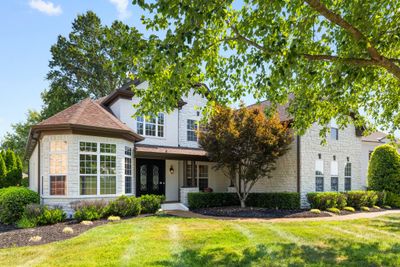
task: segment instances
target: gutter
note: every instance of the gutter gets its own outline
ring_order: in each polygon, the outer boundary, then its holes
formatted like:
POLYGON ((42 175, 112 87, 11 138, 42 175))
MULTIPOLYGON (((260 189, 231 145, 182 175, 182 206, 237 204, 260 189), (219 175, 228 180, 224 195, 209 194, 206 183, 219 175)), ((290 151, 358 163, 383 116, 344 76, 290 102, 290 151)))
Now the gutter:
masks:
POLYGON ((40 170, 41 166, 40 157, 41 152, 40 147, 40 141, 39 139, 35 139, 37 140, 38 150, 38 193, 40 197, 41 195, 41 174, 40 170))

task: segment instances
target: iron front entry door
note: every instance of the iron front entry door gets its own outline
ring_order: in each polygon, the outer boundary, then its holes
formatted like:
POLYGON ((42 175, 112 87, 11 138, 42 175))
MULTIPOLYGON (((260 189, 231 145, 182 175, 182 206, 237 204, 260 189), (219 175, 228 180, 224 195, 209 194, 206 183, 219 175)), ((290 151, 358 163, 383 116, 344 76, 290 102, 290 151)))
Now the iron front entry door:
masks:
POLYGON ((165 160, 140 159, 136 159, 136 190, 137 196, 148 194, 165 195, 165 160))

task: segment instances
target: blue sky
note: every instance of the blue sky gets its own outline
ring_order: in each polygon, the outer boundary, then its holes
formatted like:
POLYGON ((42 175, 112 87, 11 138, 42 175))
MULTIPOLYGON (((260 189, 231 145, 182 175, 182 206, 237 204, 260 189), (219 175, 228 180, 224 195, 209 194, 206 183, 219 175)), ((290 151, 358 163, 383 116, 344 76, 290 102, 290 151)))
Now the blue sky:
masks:
POLYGON ((141 10, 131 4, 131 0, 7 0, 1 2, 0 15, 0 90, 1 94, 0 101, 0 139, 10 128, 11 123, 15 123, 24 120, 28 109, 40 109, 42 104, 40 94, 49 84, 44 80, 48 69, 48 62, 51 56, 49 52, 51 45, 55 43, 58 35, 67 35, 70 31, 72 22, 77 14, 92 10, 98 14, 104 24, 109 24, 114 20, 119 19, 130 25, 134 26, 142 32, 146 32, 140 22, 141 10))

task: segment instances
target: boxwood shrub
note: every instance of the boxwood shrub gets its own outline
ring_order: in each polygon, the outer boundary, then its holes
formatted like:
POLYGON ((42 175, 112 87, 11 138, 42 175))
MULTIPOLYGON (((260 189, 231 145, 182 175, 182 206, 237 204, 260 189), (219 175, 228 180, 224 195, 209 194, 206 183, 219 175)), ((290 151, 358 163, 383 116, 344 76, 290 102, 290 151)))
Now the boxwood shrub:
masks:
POLYGON ((312 209, 316 209, 325 210, 332 208, 334 208, 341 209, 347 205, 346 198, 346 196, 340 193, 336 192, 315 192, 311 193, 308 193, 307 196, 308 201, 310 204, 312 209))
MULTIPOLYGON (((300 209, 300 197, 298 193, 288 193, 284 192, 282 193, 250 193, 246 201, 246 205, 250 207, 256 207, 276 209, 300 209)), ((232 206, 236 206, 240 205, 239 199, 236 193, 206 193, 201 192, 197 193, 188 193, 188 203, 190 209, 195 209, 213 207, 232 206)))
POLYGON ((39 203, 40 199, 39 194, 27 188, 23 187, 9 187, 0 190, 0 222, 4 224, 12 224, 17 222, 21 218, 24 211, 26 205, 33 203, 39 203))
POLYGON ((139 199, 134 196, 125 196, 123 195, 114 200, 110 201, 106 207, 105 206, 103 217, 112 216, 118 216, 122 217, 131 216, 136 216, 140 214, 141 208, 140 199, 139 199))
MULTIPOLYGON (((348 206, 355 207, 353 208, 359 209, 363 206, 370 206, 369 204, 373 202, 373 200, 372 200, 367 192, 368 191, 350 191, 345 193, 347 197, 348 206)), ((372 205, 375 205, 376 204, 376 200, 375 203, 372 205)))
POLYGON ((140 197, 141 209, 142 207, 141 212, 142 214, 155 213, 161 208, 161 204, 165 199, 166 198, 162 195, 143 195, 140 197))

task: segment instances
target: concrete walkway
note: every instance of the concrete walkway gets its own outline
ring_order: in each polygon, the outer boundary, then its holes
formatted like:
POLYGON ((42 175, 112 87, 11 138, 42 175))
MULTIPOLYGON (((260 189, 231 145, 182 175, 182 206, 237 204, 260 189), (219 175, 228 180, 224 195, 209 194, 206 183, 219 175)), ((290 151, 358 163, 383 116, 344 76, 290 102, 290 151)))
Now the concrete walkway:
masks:
POLYGON ((331 217, 323 217, 301 218, 248 218, 224 217, 203 215, 189 211, 173 210, 165 211, 165 213, 174 216, 186 218, 214 219, 219 220, 233 220, 253 222, 294 222, 305 221, 303 222, 312 221, 340 221, 358 219, 373 218, 386 215, 395 214, 400 214, 400 210, 389 210, 378 212, 368 212, 358 213, 346 215, 334 215, 331 217))

